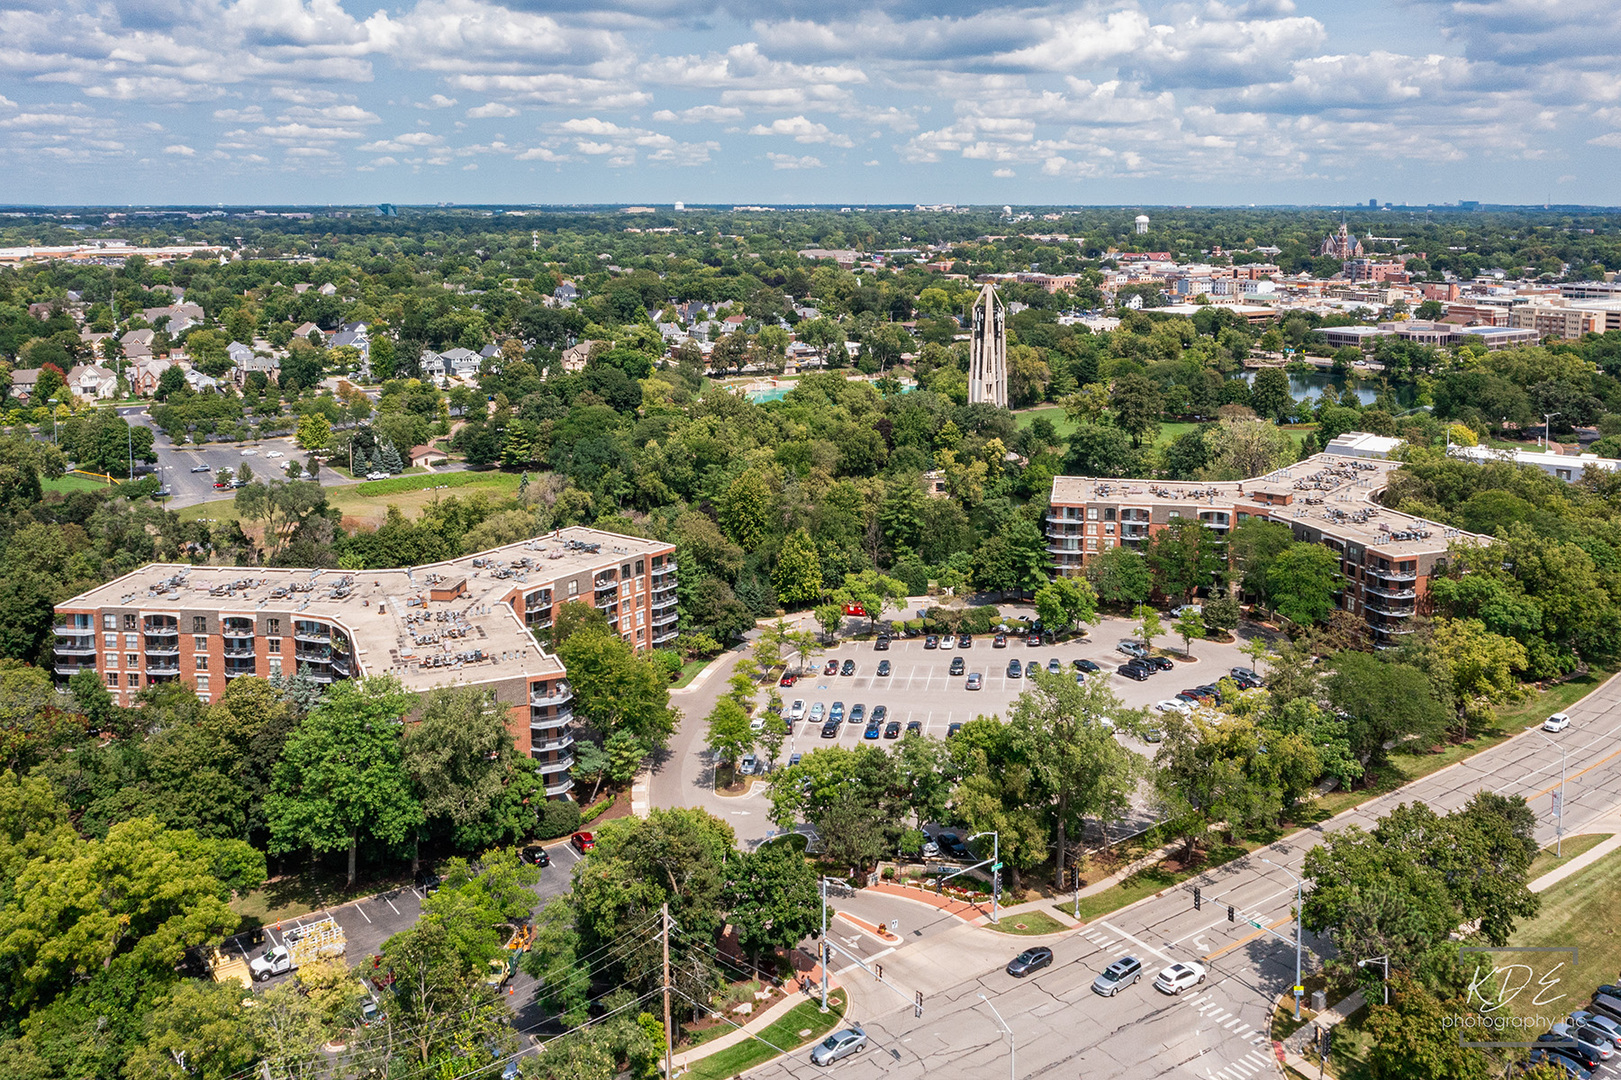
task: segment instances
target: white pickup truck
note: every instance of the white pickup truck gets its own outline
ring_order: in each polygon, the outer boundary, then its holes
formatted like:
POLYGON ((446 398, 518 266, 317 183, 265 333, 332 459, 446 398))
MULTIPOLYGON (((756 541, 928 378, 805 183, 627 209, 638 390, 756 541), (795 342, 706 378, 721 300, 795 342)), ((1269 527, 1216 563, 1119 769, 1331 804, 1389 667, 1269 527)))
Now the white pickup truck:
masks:
POLYGON ((313 923, 294 927, 285 932, 282 943, 275 945, 248 964, 254 981, 265 981, 277 975, 285 973, 316 960, 342 956, 346 950, 346 938, 342 928, 331 916, 313 923))

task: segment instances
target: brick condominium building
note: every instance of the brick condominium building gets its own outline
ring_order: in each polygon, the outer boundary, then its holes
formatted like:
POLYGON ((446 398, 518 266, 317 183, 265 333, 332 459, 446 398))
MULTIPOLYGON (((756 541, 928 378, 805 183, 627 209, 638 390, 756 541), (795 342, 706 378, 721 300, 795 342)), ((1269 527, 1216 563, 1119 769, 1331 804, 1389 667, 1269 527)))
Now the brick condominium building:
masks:
POLYGON ((1389 448, 1368 443, 1396 442, 1354 433, 1335 441, 1334 450, 1255 479, 1233 482, 1161 482, 1145 480, 1055 477, 1046 523, 1047 549, 1061 574, 1075 574, 1100 553, 1118 545, 1143 551, 1150 536, 1178 518, 1198 520, 1223 539, 1233 527, 1251 517, 1288 525, 1297 540, 1322 543, 1339 555, 1343 586, 1339 606, 1367 621, 1378 644, 1390 646, 1412 631, 1412 621, 1452 540, 1462 538, 1484 543, 1490 540, 1387 509, 1371 501, 1400 462, 1380 460, 1389 448))
POLYGON ((572 788, 572 695, 562 663, 538 644, 535 633, 548 631, 561 605, 579 600, 596 606, 625 641, 639 650, 665 644, 676 636, 675 562, 672 544, 571 526, 537 538, 449 561, 409 568, 359 571, 152 564, 56 605, 55 673, 63 681, 82 669, 95 671, 120 704, 130 704, 144 685, 185 680, 205 702, 221 694, 231 678, 305 672, 318 683, 382 673, 395 674, 407 689, 420 692, 443 686, 487 686, 505 707, 518 750, 540 761, 549 797, 563 797, 572 788))

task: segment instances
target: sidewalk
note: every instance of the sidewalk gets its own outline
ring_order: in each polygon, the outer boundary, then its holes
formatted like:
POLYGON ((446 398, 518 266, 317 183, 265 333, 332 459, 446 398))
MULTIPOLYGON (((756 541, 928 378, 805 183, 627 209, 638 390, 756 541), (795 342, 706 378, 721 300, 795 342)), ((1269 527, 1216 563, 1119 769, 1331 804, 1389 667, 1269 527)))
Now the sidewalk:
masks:
POLYGON ((1621 848, 1621 820, 1604 818, 1590 824, 1583 832, 1594 833, 1614 830, 1614 835, 1566 863, 1550 871, 1529 884, 1530 891, 1539 892, 1564 879, 1584 869, 1600 859, 1621 848))

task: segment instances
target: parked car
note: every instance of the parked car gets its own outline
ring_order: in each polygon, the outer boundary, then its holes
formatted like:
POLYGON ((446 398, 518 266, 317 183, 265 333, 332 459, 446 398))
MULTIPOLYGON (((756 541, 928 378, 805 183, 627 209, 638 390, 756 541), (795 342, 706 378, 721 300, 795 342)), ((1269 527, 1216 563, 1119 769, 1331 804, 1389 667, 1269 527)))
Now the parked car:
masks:
POLYGON ((1202 606, 1197 604, 1186 604, 1177 606, 1171 609, 1169 613, 1173 618, 1179 618, 1186 614, 1191 614, 1196 617, 1202 616, 1202 606))
POLYGON ((939 637, 934 635, 930 635, 925 638, 924 647, 927 651, 939 648, 939 637))
POLYGON ((835 659, 830 659, 825 664, 823 670, 823 675, 828 676, 837 674, 838 668, 838 661, 835 659))
POLYGON ((1110 964, 1095 979, 1092 985, 1093 992, 1106 997, 1115 996, 1121 989, 1135 984, 1140 981, 1142 970, 1142 962, 1134 956, 1125 956, 1110 964))
POLYGON ((738 773, 743 776, 750 776, 754 775, 758 768, 758 758, 753 754, 747 754, 740 761, 738 767, 738 773))
POLYGON ((983 685, 982 673, 977 672, 969 674, 965 685, 965 689, 971 691, 977 691, 982 689, 983 685))
POLYGON ((1061 665, 1060 661, 1057 657, 1053 657, 1048 660, 1047 669, 1050 674, 1058 674, 1061 670, 1061 665))
POLYGON ((866 717, 866 708, 865 704, 857 703, 851 709, 849 715, 849 723, 860 723, 865 721, 866 717))
POLYGON ((939 845, 931 839, 925 839, 921 846, 920 852, 923 858, 928 859, 938 858, 940 851, 939 845))
POLYGON ((286 456, 282 451, 272 450, 267 452, 265 456, 268 458, 280 458, 286 456))
MULTIPOLYGON (((1570 1034, 1557 1033, 1552 1029, 1537 1036, 1536 1041, 1547 1049, 1571 1059, 1586 1069, 1596 1069, 1602 1060, 1599 1054, 1599 1047, 1589 1043, 1585 1044, 1575 1037, 1573 1030, 1570 1034)), ((1555 1026, 1569 1030, 1568 1025, 1561 1024, 1555 1026)))
POLYGON ((375 470, 367 474, 367 480, 381 480, 388 479, 390 474, 385 471, 375 470))
POLYGON ((1154 982, 1156 989, 1169 994, 1180 994, 1190 987, 1202 984, 1206 977, 1206 968, 1201 964, 1189 961, 1174 963, 1162 971, 1154 982))
POLYGON ((946 737, 950 738, 956 735, 962 728, 962 722, 952 722, 948 727, 946 737))
POLYGON ((891 638, 886 634, 878 636, 875 642, 875 651, 889 651, 891 638))
POLYGON ((1134 658, 1146 658, 1149 654, 1149 650, 1139 642, 1131 639, 1120 640, 1117 646, 1117 651, 1134 658))
POLYGON ((903 728, 899 721, 890 721, 885 725, 883 734, 885 739, 895 739, 899 737, 903 728))
POLYGON ((241 456, 245 457, 256 456, 258 452, 257 449, 251 448, 243 448, 241 451, 241 456))
POLYGON ((1177 712, 1185 714, 1191 713, 1193 707, 1189 702, 1178 699, 1168 699, 1157 702, 1154 708, 1161 713, 1168 712, 1177 712))
POLYGON ((999 633, 993 638, 993 648, 1007 648, 1007 635, 999 633))
POLYGON ((1072 665, 1078 670, 1084 673, 1098 673, 1102 670, 1098 664, 1090 660, 1077 658, 1072 661, 1072 665))
POLYGON ((806 706, 804 701, 800 699, 796 699, 792 702, 786 717, 790 721, 795 721, 803 719, 806 714, 806 706))
POLYGON ((922 726, 921 721, 909 720, 904 728, 907 735, 917 734, 921 735, 922 731, 922 726))
POLYGON ((1032 974, 1052 964, 1054 957, 1052 950, 1046 947, 1033 947, 1022 952, 1007 964, 1006 970, 1009 975, 1019 978, 1032 974))
POLYGON ((957 647, 960 649, 967 649, 971 648, 972 642, 972 637, 968 634, 960 634, 957 639, 957 647))
POLYGON ((940 636, 939 648, 943 650, 948 650, 954 648, 955 644, 955 640, 954 635, 948 633, 940 636))
POLYGON ((570 836, 570 843, 582 854, 587 853, 594 849, 595 843, 593 833, 586 831, 577 831, 570 836))
POLYGON ((965 661, 963 657, 957 656, 952 659, 949 668, 949 676, 958 676, 963 674, 965 670, 965 661))
POLYGON ((1006 676, 1010 678, 1021 678, 1023 673, 1020 661, 1016 658, 1009 661, 1006 671, 1006 676))
POLYGON ((539 867, 548 867, 551 863, 549 853, 544 846, 534 844, 525 848, 522 853, 523 860, 539 867))
POLYGON ((1252 669, 1245 667, 1235 667, 1230 669, 1229 674, 1236 679, 1241 678, 1247 679, 1252 681, 1258 685, 1262 683, 1261 676, 1252 669))
POLYGON ((802 759, 803 754, 797 752, 791 755, 789 763, 790 768, 798 765, 802 759))
POLYGON ((886 659, 879 662, 877 669, 877 675, 880 677, 886 677, 890 676, 892 668, 891 662, 886 659))
POLYGON ((840 674, 845 677, 854 676, 856 669, 855 662, 851 659, 847 659, 843 662, 840 674))
POLYGON ((1150 656, 1143 659, 1145 664, 1154 669, 1164 671, 1173 670, 1174 666, 1174 662, 1168 657, 1164 656, 1150 656))
POLYGON ((868 724, 865 729, 864 734, 864 739, 875 740, 881 737, 881 725, 875 721, 868 724))
POLYGON ((1253 680, 1245 676, 1228 676, 1240 690, 1248 690, 1257 688, 1262 684, 1257 680, 1253 680))
POLYGON ((1527 1064, 1534 1066, 1545 1063, 1562 1071, 1571 1080, 1590 1080, 1594 1072, 1581 1066, 1574 1059, 1559 1052, 1555 1047, 1540 1047, 1531 1051, 1527 1064))
POLYGON ((1043 635, 1039 632, 1033 631, 1026 635, 1026 645, 1032 647, 1039 647, 1046 643, 1043 635))
POLYGON ((829 719, 836 722, 842 722, 845 716, 845 704, 841 701, 834 701, 829 713, 829 719))
POLYGON ((1612 1046, 1617 1049, 1621 1049, 1621 1022, 1600 1014, 1577 1010, 1570 1015, 1570 1023, 1597 1033, 1601 1033, 1610 1039, 1612 1046))
POLYGON ((1593 995, 1589 1011, 1621 1021, 1621 998, 1601 991, 1593 995))
POLYGON ((1163 739, 1163 730, 1153 727, 1145 729, 1142 733, 1142 738, 1144 742, 1151 743, 1160 743, 1163 739))
POLYGON ((1128 678, 1138 681, 1146 681, 1149 676, 1149 669, 1134 663, 1128 663, 1118 668, 1117 673, 1128 678))
POLYGON ((1614 1039, 1608 1032, 1590 1025, 1560 1023, 1552 1026, 1549 1032, 1555 1036, 1575 1041, 1583 1052, 1593 1062, 1605 1061, 1612 1057, 1616 1049, 1614 1039))
POLYGON ((934 838, 943 851, 955 858, 970 858, 971 852, 958 834, 950 831, 936 833, 934 838))
POLYGON ((814 724, 821 722, 825 713, 825 707, 823 703, 817 702, 811 706, 808 716, 809 721, 814 724))
POLYGON ((200 465, 195 465, 190 468, 190 473, 207 473, 212 471, 212 467, 206 464, 198 464, 200 465))
POLYGON ((824 739, 836 738, 840 730, 840 722, 835 720, 830 720, 822 725, 821 732, 821 737, 824 739))
POLYGON ((832 1033, 812 1050, 810 1059, 812 1064, 819 1066, 831 1065, 837 1061, 865 1050, 868 1043, 867 1035, 861 1027, 857 1026, 832 1033))
POLYGON ((1570 719, 1566 713, 1555 713, 1547 718, 1542 725, 1542 730, 1555 733, 1564 731, 1570 725, 1570 719))

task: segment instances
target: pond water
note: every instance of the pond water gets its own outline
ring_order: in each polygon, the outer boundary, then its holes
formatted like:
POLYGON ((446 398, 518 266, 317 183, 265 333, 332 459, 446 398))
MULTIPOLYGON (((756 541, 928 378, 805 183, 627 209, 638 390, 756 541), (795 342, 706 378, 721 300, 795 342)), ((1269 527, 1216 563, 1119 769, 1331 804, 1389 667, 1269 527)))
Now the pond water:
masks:
MULTIPOLYGON (((1378 397, 1382 389, 1381 383, 1372 381, 1360 381, 1336 377, 1326 373, 1315 372, 1305 374, 1289 373, 1290 396, 1297 402, 1315 401, 1321 397, 1325 387, 1333 386, 1339 399, 1344 400, 1348 392, 1354 393, 1359 404, 1365 407, 1372 404, 1378 397)), ((1398 403, 1405 407, 1411 407, 1414 392, 1410 386, 1398 385, 1390 388, 1398 403)), ((1237 377, 1253 385, 1257 371, 1247 370, 1237 377)))

